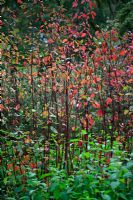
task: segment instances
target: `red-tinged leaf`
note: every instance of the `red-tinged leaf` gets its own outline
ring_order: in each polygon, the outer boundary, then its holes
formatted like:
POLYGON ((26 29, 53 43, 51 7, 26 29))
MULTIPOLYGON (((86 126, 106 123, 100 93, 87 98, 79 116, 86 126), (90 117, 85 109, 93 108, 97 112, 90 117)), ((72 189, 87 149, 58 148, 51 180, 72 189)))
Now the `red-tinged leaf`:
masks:
POLYGON ((73 8, 76 8, 78 5, 78 0, 75 0, 72 5, 73 8))
POLYGON ((70 103, 72 106, 76 103, 75 102, 73 98, 73 95, 71 93, 68 97, 69 101, 70 99, 70 103))
POLYGON ((41 24, 40 29, 43 29, 44 25, 42 25, 41 24))
POLYGON ((11 163, 9 164, 7 164, 7 169, 9 170, 13 168, 13 164, 11 163))
POLYGON ((82 119, 81 122, 84 128, 86 128, 87 124, 85 119, 82 119))
POLYGON ((86 114, 86 117, 89 121, 89 123, 90 126, 91 128, 94 123, 94 121, 91 115, 86 114))
POLYGON ((82 148, 83 144, 83 141, 78 141, 78 147, 81 148, 82 148))
POLYGON ((63 39, 63 43, 69 42, 68 41, 68 39, 63 39))
POLYGON ((114 35, 118 34, 117 33, 117 31, 115 30, 111 30, 111 34, 114 35))
POLYGON ((108 97, 106 100, 106 104, 108 105, 112 103, 112 98, 108 97))
POLYGON ((98 143, 101 144, 102 144, 102 138, 99 137, 97 140, 98 143))
POLYGON ((88 134, 85 134, 84 137, 85 140, 88 140, 88 134))
POLYGON ((94 63, 95 68, 97 68, 99 65, 99 63, 97 62, 94 63))
POLYGON ((117 70, 116 73, 117 76, 120 76, 125 74, 126 73, 122 70, 117 70))
POLYGON ((97 32, 96 30, 95 35, 98 39, 100 39, 99 36, 100 36, 100 32, 98 30, 97 32))
POLYGON ((1 19, 0 21, 0 26, 4 25, 3 24, 3 21, 1 19))
POLYGON ((15 172, 20 170, 20 167, 16 165, 14 168, 14 170, 15 172))
POLYGON ((113 61, 117 61, 117 55, 115 53, 113 56, 112 54, 112 59, 113 61))
POLYGON ((50 44, 54 43, 54 40, 50 38, 48 40, 48 44, 50 44))
POLYGON ((105 54, 107 53, 107 48, 102 48, 102 53, 105 54))
POLYGON ((91 9, 96 7, 96 4, 91 0, 89 0, 90 11, 91 10, 93 10, 91 9))
POLYGON ((121 56, 125 56, 125 55, 127 52, 128 51, 124 49, 122 50, 121 50, 120 54, 121 56))
POLYGON ((90 127, 92 127, 94 123, 94 121, 90 115, 89 117, 89 121, 90 127))
POLYGON ((15 106, 15 110, 18 111, 20 108, 20 104, 18 104, 15 106))
POLYGON ((100 109, 100 104, 98 102, 94 101, 93 103, 92 101, 92 105, 93 107, 98 109, 99 107, 100 109))
POLYGON ((93 92, 90 96, 90 98, 94 98, 95 96, 95 94, 93 92))
POLYGON ((105 114, 104 113, 101 109, 97 111, 97 114, 100 118, 101 117, 105 114))
POLYGON ((84 102, 84 105, 85 107, 88 106, 88 102, 84 102))
POLYGON ((38 1, 39 0, 34 0, 33 4, 36 4, 38 1))
POLYGON ((66 57, 66 55, 64 54, 60 56, 62 57, 60 58, 65 59, 66 57))
POLYGON ((23 63, 24 68, 25 66, 26 68, 27 63, 25 60, 23 63))
POLYGON ((18 5, 19 4, 22 4, 23 3, 22 0, 17 0, 18 5))
POLYGON ((77 49, 74 49, 74 52, 78 52, 79 51, 78 47, 77 49))
POLYGON ((44 57, 42 60, 42 62, 46 65, 50 63, 52 58, 50 57, 52 56, 47 55, 49 56, 44 57))
POLYGON ((89 68, 88 71, 89 75, 91 76, 94 70, 91 68, 89 68))
POLYGON ((29 161, 30 159, 29 155, 27 154, 28 155, 24 155, 24 161, 25 163, 29 161))
POLYGON ((92 11, 91 14, 93 20, 96 16, 96 12, 92 11))
POLYGON ((56 93, 57 89, 56 86, 54 86, 52 87, 53 91, 55 91, 56 93))
POLYGON ((130 49, 133 50, 133 46, 129 46, 130 49))
POLYGON ((88 82, 84 79, 81 81, 81 85, 87 84, 85 83, 88 82))
POLYGON ((37 164, 32 162, 31 161, 30 166, 33 170, 34 169, 37 167, 37 164))
POLYGON ((86 35, 86 33, 82 33, 81 36, 83 39, 86 35))
POLYGON ((82 105, 82 103, 80 101, 77 105, 77 108, 80 109, 81 109, 82 105))
POLYGON ((83 4, 87 1, 86 0, 82 0, 81 3, 82 4, 83 4))
POLYGON ((113 115, 113 120, 116 121, 119 119, 118 114, 119 113, 115 113, 114 117, 113 115))
POLYGON ((77 89, 74 89, 72 92, 73 96, 77 94, 78 90, 77 92, 77 89))
POLYGON ((86 46, 82 46, 82 47, 79 48, 84 52, 86 51, 86 46))
POLYGON ((4 109, 4 105, 2 104, 0 104, 0 111, 3 111, 4 109))
POLYGON ((84 13, 83 12, 82 17, 85 19, 87 19, 88 16, 84 13))

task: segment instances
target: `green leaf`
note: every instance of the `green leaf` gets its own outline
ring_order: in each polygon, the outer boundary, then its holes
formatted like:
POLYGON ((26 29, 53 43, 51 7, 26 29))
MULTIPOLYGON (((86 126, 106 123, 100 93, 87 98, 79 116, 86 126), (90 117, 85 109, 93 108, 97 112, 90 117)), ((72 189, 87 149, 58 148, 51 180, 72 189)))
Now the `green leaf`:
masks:
POLYGON ((130 171, 124 174, 124 178, 129 178, 133 176, 133 175, 130 171))
POLYGON ((129 169, 133 167, 133 162, 131 161, 127 163, 127 168, 129 168, 129 169))
POLYGON ((32 109, 32 112, 35 113, 37 111, 34 109, 32 109))
POLYGON ((40 177, 40 179, 42 179, 46 177, 52 176, 54 174, 50 173, 46 173, 48 174, 42 174, 40 177))
POLYGON ((51 131, 54 133, 58 133, 58 131, 53 127, 51 127, 51 131))
POLYGON ((87 134, 86 130, 82 130, 81 133, 83 135, 87 134))
POLYGON ((119 185, 120 184, 119 181, 115 181, 117 182, 111 182, 111 184, 110 184, 112 188, 112 189, 116 189, 119 185))
POLYGON ((123 193, 120 193, 116 195, 120 196, 119 197, 125 200, 129 200, 128 199, 123 193))
POLYGON ((3 181, 5 185, 8 183, 8 177, 5 177, 3 181))
POLYGON ((29 200, 29 197, 25 196, 21 197, 20 196, 20 200, 29 200))
POLYGON ((17 187, 13 190, 16 190, 14 191, 18 193, 22 191, 23 189, 23 185, 19 187, 17 187))
POLYGON ((80 140, 78 139, 71 139, 70 142, 78 142, 80 140))
POLYGON ((105 194, 103 195, 102 196, 103 200, 111 200, 111 197, 109 195, 105 194))
POLYGON ((64 191, 63 193, 62 191, 60 195, 61 199, 66 200, 68 200, 68 194, 64 191))
POLYGON ((29 172, 28 177, 31 178, 35 177, 37 175, 35 173, 31 172, 29 172))

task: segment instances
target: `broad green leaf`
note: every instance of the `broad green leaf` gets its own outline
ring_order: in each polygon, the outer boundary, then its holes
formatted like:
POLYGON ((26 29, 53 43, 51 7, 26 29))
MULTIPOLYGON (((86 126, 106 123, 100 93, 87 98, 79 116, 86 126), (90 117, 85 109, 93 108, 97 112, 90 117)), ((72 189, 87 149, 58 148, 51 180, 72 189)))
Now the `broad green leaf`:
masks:
POLYGON ((48 174, 42 174, 40 177, 40 179, 42 179, 46 177, 52 176, 54 174, 50 173, 46 173, 48 174))
POLYGON ((110 184, 112 188, 112 189, 116 189, 119 185, 120 184, 119 181, 115 181, 117 182, 111 182, 111 184, 110 184))
POLYGON ((86 130, 83 130, 81 131, 82 135, 83 135, 87 134, 86 130))
POLYGON ((105 194, 103 195, 102 196, 103 200, 111 200, 111 197, 109 195, 105 194))
POLYGON ((51 127, 51 131, 54 133, 58 133, 58 131, 53 127, 51 127))

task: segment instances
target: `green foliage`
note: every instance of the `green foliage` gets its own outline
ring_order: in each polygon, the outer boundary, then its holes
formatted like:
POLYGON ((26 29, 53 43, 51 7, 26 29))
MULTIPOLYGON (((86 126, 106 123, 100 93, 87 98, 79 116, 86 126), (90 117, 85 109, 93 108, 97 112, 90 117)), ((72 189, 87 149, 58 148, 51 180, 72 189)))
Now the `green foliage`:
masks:
MULTIPOLYGON (((22 199, 45 200, 49 199, 60 200, 70 200, 74 199, 81 200, 79 199, 87 200, 85 199, 92 200, 96 199, 101 200, 108 199, 112 200, 115 199, 122 200, 120 199, 128 200, 132 200, 133 190, 132 186, 133 182, 133 169, 132 154, 125 163, 123 160, 124 156, 120 150, 119 151, 117 142, 114 148, 114 156, 111 160, 109 165, 105 163, 99 165, 93 153, 95 151, 97 155, 101 149, 100 145, 97 145, 97 149, 93 150, 94 143, 90 143, 91 147, 89 153, 83 153, 82 154, 78 170, 74 170, 73 174, 68 176, 65 170, 59 170, 53 167, 50 168, 50 173, 38 175, 37 171, 32 171, 28 166, 24 169, 28 171, 22 174, 17 171, 16 170, 15 175, 10 168, 6 171, 2 166, 0 169, 0 174, 3 178, 0 183, 1 187, 2 196, 5 200, 12 199, 22 199), (88 154, 90 154, 89 158, 88 154)), ((12 143, 7 143, 6 148, 12 148, 12 143)), ((6 152, 2 151, 0 152, 3 154, 6 152)), ((102 152, 107 151, 105 148, 102 152)), ((8 161, 6 156, 5 162, 8 161)))
POLYGON ((133 20, 133 11, 132 13, 133 7, 133 1, 129 1, 129 2, 124 4, 124 5, 122 4, 119 10, 118 10, 116 18, 118 19, 119 23, 119 27, 120 33, 121 35, 125 33, 127 31, 132 31, 133 29, 133 22, 132 24, 133 20))

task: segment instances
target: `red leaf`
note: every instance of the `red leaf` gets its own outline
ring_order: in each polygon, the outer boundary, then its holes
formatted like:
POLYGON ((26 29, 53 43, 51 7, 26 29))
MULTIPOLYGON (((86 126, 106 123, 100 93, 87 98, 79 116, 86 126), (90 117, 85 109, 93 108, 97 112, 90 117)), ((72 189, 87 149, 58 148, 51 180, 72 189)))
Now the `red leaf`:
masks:
POLYGON ((99 103, 95 101, 95 102, 92 103, 92 106, 95 108, 100 108, 100 104, 99 103))
POLYGON ((78 5, 78 0, 75 0, 72 5, 73 8, 76 8, 78 5))
POLYGON ((91 128, 94 123, 94 119, 93 121, 92 117, 89 117, 89 121, 90 125, 91 128))
POLYGON ((125 50, 121 50, 120 55, 123 56, 128 52, 125 50))
POLYGON ((97 111, 97 114, 100 118, 101 117, 105 114, 104 113, 101 109, 97 111))
POLYGON ((106 100, 106 104, 108 105, 112 103, 112 100, 109 96, 106 100))
POLYGON ((52 44, 54 42, 50 37, 48 40, 48 44, 52 44))
POLYGON ((113 56, 112 54, 112 59, 113 61, 117 61, 117 55, 115 53, 113 56))
POLYGON ((96 16, 96 12, 92 11, 91 14, 93 20, 96 16))
POLYGON ((25 66, 26 68, 27 63, 25 60, 23 63, 24 68, 25 66))
POLYGON ((83 144, 83 141, 78 141, 78 147, 81 148, 82 148, 83 144))
POLYGON ((15 108, 15 109, 17 112, 20 108, 20 104, 17 104, 15 108))
POLYGON ((86 33, 82 33, 81 36, 83 39, 86 35, 86 33))
POLYGON ((17 0, 18 5, 19 4, 22 4, 23 3, 22 0, 17 0))
POLYGON ((82 0, 81 3, 82 4, 83 4, 87 1, 86 0, 82 0))
POLYGON ((133 50, 133 46, 129 46, 130 49, 133 50))
POLYGON ((93 120, 91 115, 86 114, 86 117, 89 121, 89 123, 90 126, 91 128, 94 123, 94 120, 93 120))
POLYGON ((85 19, 87 19, 87 15, 84 13, 83 12, 82 17, 85 19))
POLYGON ((65 43, 69 40, 67 39, 65 39, 64 38, 63 43, 65 43))
POLYGON ((43 29, 44 27, 44 25, 42 25, 41 24, 40 29, 43 29))
POLYGON ((2 20, 0 20, 0 26, 4 25, 3 24, 2 20))
POLYGON ((84 137, 85 140, 88 140, 88 134, 85 134, 84 137))
POLYGON ((31 161, 30 166, 33 170, 34 169, 37 167, 37 164, 32 162, 31 161))

